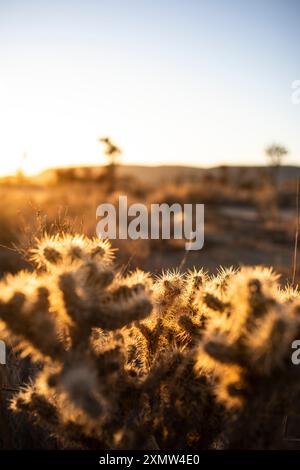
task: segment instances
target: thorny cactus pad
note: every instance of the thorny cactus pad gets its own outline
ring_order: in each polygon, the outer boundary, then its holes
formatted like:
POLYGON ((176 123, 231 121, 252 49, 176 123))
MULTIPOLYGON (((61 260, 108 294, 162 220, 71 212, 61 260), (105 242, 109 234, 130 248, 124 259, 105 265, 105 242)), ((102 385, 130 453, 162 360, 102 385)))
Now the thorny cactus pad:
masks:
POLYGON ((14 338, 14 344, 19 353, 37 363, 40 372, 14 396, 11 405, 12 410, 27 414, 58 440, 61 446, 102 449, 127 448, 157 449, 261 448, 284 448, 291 445, 283 436, 283 424, 289 415, 299 414, 300 374, 291 361, 291 343, 300 337, 300 297, 298 291, 280 288, 277 275, 267 268, 221 269, 218 275, 211 277, 202 270, 183 273, 177 271, 164 273, 156 279, 140 271, 123 276, 114 265, 114 253, 108 242, 81 236, 59 235, 38 240, 30 255, 37 268, 32 272, 22 272, 15 276, 9 276, 0 283, 1 338, 14 338))

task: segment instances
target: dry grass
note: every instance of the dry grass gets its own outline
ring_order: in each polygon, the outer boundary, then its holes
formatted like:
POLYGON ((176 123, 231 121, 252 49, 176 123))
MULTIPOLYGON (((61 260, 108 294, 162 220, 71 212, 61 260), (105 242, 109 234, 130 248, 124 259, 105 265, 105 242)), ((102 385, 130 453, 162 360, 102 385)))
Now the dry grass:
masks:
MULTIPOLYGON (((219 265, 250 265, 263 264, 275 267, 287 279, 291 280, 291 260, 295 231, 295 188, 293 184, 282 187, 280 213, 276 218, 272 209, 272 188, 268 186, 244 188, 218 181, 209 181, 169 183, 140 188, 142 184, 135 180, 119 182, 119 191, 109 195, 103 182, 81 179, 71 179, 58 184, 46 185, 26 181, 20 185, 12 184, 0 184, 1 223, 0 228, 0 273, 13 272, 26 267, 22 257, 10 250, 16 247, 25 253, 36 236, 41 236, 44 232, 51 233, 62 231, 83 233, 88 236, 94 236, 96 224, 95 214, 97 206, 102 202, 116 203, 119 194, 126 194, 130 202, 142 202, 148 205, 155 202, 205 203, 205 249, 199 252, 190 253, 186 261, 185 267, 202 266, 214 273, 219 265)), ((116 240, 113 245, 119 249, 118 261, 132 268, 139 267, 158 274, 162 269, 174 268, 180 265, 185 255, 184 242, 169 240, 162 241, 140 240, 133 242, 129 241, 116 240)), ((297 269, 296 282, 299 278, 299 273, 297 269)))

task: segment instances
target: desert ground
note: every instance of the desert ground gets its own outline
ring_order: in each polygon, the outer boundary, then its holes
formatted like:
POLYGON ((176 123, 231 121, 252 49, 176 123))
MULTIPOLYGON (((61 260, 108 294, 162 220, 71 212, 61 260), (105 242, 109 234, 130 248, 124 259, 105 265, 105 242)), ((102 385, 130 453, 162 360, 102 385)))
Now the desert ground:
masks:
POLYGON ((54 231, 58 228, 77 231, 93 237, 96 233, 96 207, 103 202, 117 203, 119 195, 127 195, 129 202, 137 202, 149 205, 153 203, 180 203, 205 204, 205 241, 203 250, 186 253, 183 241, 173 240, 156 241, 146 240, 126 241, 116 240, 112 243, 120 251, 120 258, 128 268, 139 267, 156 274, 164 270, 184 265, 185 269, 194 266, 204 268, 214 273, 219 266, 263 265, 272 266, 283 275, 284 282, 291 279, 296 221, 296 180, 300 173, 300 167, 281 167, 279 187, 277 195, 269 177, 272 169, 265 167, 222 167, 211 169, 171 167, 153 167, 121 166, 118 170, 118 182, 114 193, 107 192, 104 169, 95 167, 49 170, 31 179, 5 178, 0 184, 1 205, 0 260, 0 271, 2 275, 7 272, 15 272, 25 266, 22 251, 37 236, 44 230, 54 231))

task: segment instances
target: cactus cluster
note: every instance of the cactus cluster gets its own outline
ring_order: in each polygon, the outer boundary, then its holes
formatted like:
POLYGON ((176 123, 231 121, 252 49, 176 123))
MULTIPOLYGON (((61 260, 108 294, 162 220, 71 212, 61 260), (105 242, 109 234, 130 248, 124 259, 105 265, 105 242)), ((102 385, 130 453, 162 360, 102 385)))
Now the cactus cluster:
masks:
POLYGON ((63 234, 38 240, 30 254, 36 267, 33 272, 24 272, 8 277, 0 283, 0 322, 2 339, 14 337, 14 347, 22 357, 27 356, 37 364, 38 371, 29 384, 23 386, 11 401, 11 410, 27 415, 58 440, 60 446, 67 448, 110 449, 186 449, 243 448, 283 448, 293 445, 284 435, 284 424, 289 417, 299 414, 300 370, 291 362, 292 342, 300 337, 300 296, 297 290, 280 288, 276 274, 271 269, 261 268, 221 269, 216 276, 209 276, 205 271, 168 272, 155 279, 139 270, 126 275, 116 265, 113 251, 107 241, 63 234))

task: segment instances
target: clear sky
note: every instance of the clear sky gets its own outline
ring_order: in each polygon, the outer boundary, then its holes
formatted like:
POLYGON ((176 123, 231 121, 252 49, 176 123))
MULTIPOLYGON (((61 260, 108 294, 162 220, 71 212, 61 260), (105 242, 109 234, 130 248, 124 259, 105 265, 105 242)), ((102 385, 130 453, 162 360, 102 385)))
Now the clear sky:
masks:
POLYGON ((23 164, 27 172, 35 172, 50 166, 98 163, 104 160, 96 137, 108 135, 124 150, 122 158, 123 163, 212 165, 223 164, 265 164, 264 147, 274 141, 284 144, 291 150, 286 163, 300 164, 300 105, 291 104, 291 83, 300 78, 300 0, 73 0, 0 0, 0 174, 14 172, 20 165, 25 151, 28 159, 23 164))

